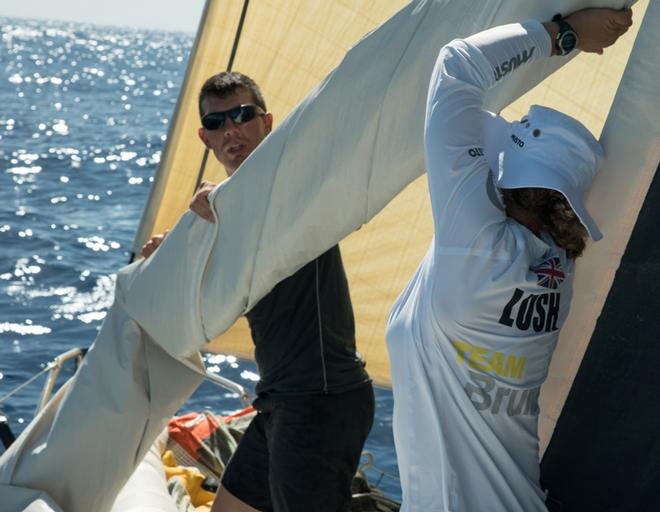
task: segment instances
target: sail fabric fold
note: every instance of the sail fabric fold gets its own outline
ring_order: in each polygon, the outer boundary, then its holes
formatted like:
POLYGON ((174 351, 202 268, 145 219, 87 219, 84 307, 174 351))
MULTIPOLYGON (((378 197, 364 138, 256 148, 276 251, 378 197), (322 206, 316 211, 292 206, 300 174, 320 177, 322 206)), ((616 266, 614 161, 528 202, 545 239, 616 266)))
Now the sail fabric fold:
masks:
POLYGON ((1 510, 9 512, 23 510, 23 506, 7 504, 18 503, 23 494, 22 487, 43 491, 65 511, 109 510, 116 496, 168 421, 204 379, 204 366, 198 353, 188 358, 175 359, 165 352, 127 313, 123 294, 137 264, 133 264, 120 272, 117 278, 114 303, 109 310, 100 332, 74 377, 61 389, 0 458, 0 483, 4 485, 1 510))
POLYGON ((62 512, 62 510, 44 491, 24 488, 13 485, 6 485, 0 484, 0 494, 3 498, 3 507, 7 507, 6 509, 11 511, 34 512, 62 512))
MULTIPOLYGON (((423 173, 423 126, 425 98, 433 65, 441 47, 455 37, 468 35, 490 26, 526 18, 549 19, 556 8, 556 2, 538 2, 533 7, 521 2, 480 2, 416 1, 408 5, 352 48, 334 71, 320 83, 243 164, 232 177, 221 184, 210 196, 218 222, 212 227, 189 212, 183 216, 158 251, 160 256, 149 260, 138 271, 134 286, 138 291, 126 297, 133 318, 174 357, 191 354, 228 329, 238 317, 257 303, 273 286, 374 217, 400 190, 423 173), (160 315, 163 299, 175 316, 160 315), (175 267, 178 275, 163 279, 175 267), (159 298, 158 303, 146 295, 159 298)), ((565 63, 567 59, 556 58, 534 63, 522 76, 489 94, 486 104, 490 110, 499 111, 565 63)), ((567 1, 564 6, 568 13, 587 2, 567 1)))

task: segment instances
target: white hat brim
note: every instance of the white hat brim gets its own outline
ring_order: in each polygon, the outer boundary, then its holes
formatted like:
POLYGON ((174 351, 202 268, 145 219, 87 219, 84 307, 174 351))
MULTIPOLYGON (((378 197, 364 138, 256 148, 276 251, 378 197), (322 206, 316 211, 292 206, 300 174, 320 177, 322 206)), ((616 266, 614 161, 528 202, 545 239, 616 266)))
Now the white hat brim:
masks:
POLYGON ((535 161, 533 172, 529 168, 530 162, 526 160, 519 151, 508 150, 512 145, 509 139, 512 133, 511 124, 501 117, 488 111, 484 117, 483 127, 484 139, 484 152, 497 186, 504 189, 527 188, 545 188, 555 190, 563 194, 592 239, 596 241, 602 239, 602 234, 594 220, 585 207, 582 197, 575 193, 575 188, 565 181, 561 175, 557 173, 551 165, 543 165, 535 161))

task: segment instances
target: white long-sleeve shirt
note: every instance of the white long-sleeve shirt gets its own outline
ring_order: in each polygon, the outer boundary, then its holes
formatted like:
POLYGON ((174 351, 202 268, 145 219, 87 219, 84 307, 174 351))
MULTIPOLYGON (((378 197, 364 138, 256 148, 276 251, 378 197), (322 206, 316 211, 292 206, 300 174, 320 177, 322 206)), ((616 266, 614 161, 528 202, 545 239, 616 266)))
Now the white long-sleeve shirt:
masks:
POLYGON ((425 153, 436 235, 422 263, 392 308, 387 331, 395 401, 394 432, 402 484, 404 511, 528 512, 546 510, 539 480, 537 421, 539 388, 545 379, 555 345, 570 305, 573 264, 547 233, 538 236, 506 215, 484 152, 492 151, 484 134, 485 117, 491 117, 490 124, 501 122, 481 109, 485 92, 530 62, 551 55, 551 40, 541 23, 532 21, 495 28, 449 44, 441 51, 430 82, 425 127, 425 153))

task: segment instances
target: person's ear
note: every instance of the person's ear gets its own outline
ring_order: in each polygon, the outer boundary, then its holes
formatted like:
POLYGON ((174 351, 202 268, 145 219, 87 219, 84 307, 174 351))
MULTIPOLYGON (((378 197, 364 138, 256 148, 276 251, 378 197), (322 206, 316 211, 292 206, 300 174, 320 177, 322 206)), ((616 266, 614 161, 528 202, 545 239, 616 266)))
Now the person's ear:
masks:
POLYGON ((263 117, 265 125, 266 133, 267 134, 268 134, 272 131, 273 118, 272 114, 268 111, 263 117))
POLYGON ((198 135, 200 139, 206 147, 206 148, 210 150, 211 148, 207 138, 205 129, 203 127, 199 127, 198 131, 198 135))

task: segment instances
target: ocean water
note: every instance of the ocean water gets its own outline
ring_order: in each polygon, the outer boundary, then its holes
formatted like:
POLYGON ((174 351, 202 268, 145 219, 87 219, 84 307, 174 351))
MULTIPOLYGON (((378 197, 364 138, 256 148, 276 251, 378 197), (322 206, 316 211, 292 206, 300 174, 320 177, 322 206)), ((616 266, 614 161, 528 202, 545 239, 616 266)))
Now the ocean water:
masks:
MULTIPOLYGON (((159 161, 193 41, 192 34, 99 27, 85 24, 0 18, 1 35, 0 48, 0 397, 42 370, 50 359, 72 347, 88 347, 92 342, 112 301, 115 272, 129 261, 130 247, 159 161)), ((390 390, 378 389, 376 417, 366 448, 374 454, 375 465, 386 474, 372 470, 367 473, 388 496, 401 499, 392 436, 392 396, 390 390)), ((0 404, 0 410, 9 416, 12 430, 18 435, 32 418, 44 381, 43 376, 0 404)), ((193 395, 183 410, 211 409, 218 413, 228 413, 242 407, 234 395, 206 382, 193 395)), ((208 355, 207 366, 253 390, 255 381, 255 364, 225 355, 208 355)), ((72 375, 72 367, 64 368, 60 382, 72 375)))

